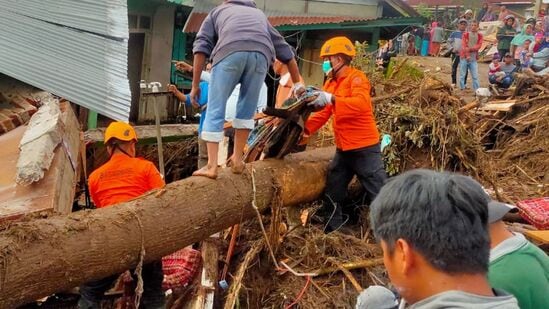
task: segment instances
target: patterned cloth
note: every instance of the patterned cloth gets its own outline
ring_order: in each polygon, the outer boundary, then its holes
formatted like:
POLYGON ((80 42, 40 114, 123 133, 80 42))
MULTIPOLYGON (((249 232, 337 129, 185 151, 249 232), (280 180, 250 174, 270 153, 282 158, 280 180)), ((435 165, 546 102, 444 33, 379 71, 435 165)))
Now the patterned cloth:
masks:
POLYGON ((200 251, 187 247, 183 249, 162 258, 162 261, 164 276, 163 286, 164 290, 180 288, 186 287, 194 278, 200 269, 201 263, 201 256, 200 251))
POLYGON ((533 225, 537 228, 541 230, 545 230, 549 229, 549 197, 542 197, 544 198, 539 198, 527 200, 522 201, 517 203, 517 206, 520 210, 520 215, 527 221, 533 225))

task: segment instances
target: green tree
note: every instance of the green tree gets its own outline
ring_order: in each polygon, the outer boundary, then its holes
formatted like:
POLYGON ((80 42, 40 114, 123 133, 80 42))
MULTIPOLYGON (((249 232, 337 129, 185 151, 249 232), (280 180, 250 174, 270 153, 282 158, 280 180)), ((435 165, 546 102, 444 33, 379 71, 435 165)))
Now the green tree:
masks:
POLYGON ((433 17, 433 13, 430 9, 428 5, 424 3, 420 3, 416 8, 416 11, 422 16, 429 20, 431 20, 433 17))

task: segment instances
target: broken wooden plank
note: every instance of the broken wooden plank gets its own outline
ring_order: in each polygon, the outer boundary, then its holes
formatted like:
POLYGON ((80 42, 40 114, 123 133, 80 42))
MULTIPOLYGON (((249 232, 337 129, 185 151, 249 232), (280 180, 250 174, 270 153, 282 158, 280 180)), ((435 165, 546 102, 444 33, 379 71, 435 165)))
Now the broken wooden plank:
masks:
POLYGON ((487 102, 486 106, 487 105, 497 104, 508 103, 515 103, 518 101, 515 99, 506 99, 502 100, 494 100, 487 102))
POLYGON ((75 164, 78 171, 78 163, 80 142, 78 122, 68 102, 61 101, 61 118, 63 122, 64 130, 62 146, 56 148, 51 166, 45 173, 43 179, 27 186, 23 186, 15 184, 16 166, 20 151, 18 147, 27 126, 22 126, 12 131, 0 136, 0 164, 2 168, 0 175, 0 223, 4 223, 8 220, 17 218, 26 214, 44 212, 48 213, 55 212, 64 214, 69 213, 72 209, 77 173, 72 165, 75 164), (73 158, 74 162, 69 158, 73 158))
POLYGON ((214 309, 214 298, 217 284, 218 272, 219 252, 218 235, 215 235, 203 241, 202 242, 201 249, 203 266, 201 273, 201 278, 197 293, 193 297, 190 302, 190 309, 214 309))
POLYGON ((513 102, 510 102, 512 103, 493 103, 487 104, 478 108, 481 110, 486 111, 502 111, 506 112, 510 111, 512 107, 517 103, 513 102))
POLYGON ((20 185, 27 185, 37 182, 43 178, 44 172, 48 170, 53 159, 55 150, 62 140, 63 132, 63 127, 61 119, 61 112, 58 100, 52 97, 48 99, 32 117, 22 138, 19 146, 20 152, 17 164, 16 183, 20 185))
MULTIPOLYGON (((163 142, 171 142, 183 140, 196 137, 198 130, 198 124, 167 124, 165 125, 161 125, 162 139, 163 142)), ((156 131, 155 126, 151 125, 145 126, 135 126, 135 128, 139 144, 156 144, 156 131)), ((105 128, 99 128, 86 131, 85 134, 85 138, 87 142, 103 145, 105 128)))
POLYGON ((62 140, 59 151, 59 160, 64 163, 58 167, 58 174, 56 188, 57 188, 53 203, 55 213, 66 214, 72 212, 73 203, 75 196, 76 184, 79 180, 82 163, 80 156, 82 152, 80 148, 83 144, 81 138, 80 124, 71 106, 70 102, 63 100, 60 102, 61 118, 64 128, 63 140, 62 140))
POLYGON ((458 112, 460 113, 463 112, 468 111, 477 107, 480 105, 480 101, 477 99, 476 99, 471 102, 461 107, 460 108, 458 112))

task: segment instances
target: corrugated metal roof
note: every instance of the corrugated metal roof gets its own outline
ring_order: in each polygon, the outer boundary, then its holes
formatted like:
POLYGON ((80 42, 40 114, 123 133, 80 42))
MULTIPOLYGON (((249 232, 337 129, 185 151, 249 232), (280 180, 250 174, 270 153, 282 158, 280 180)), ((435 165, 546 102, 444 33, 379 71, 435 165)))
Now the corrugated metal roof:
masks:
MULTIPOLYGON (((120 8, 126 8, 126 0, 106 0, 78 1, 60 0, 58 4, 53 5, 54 0, 48 0, 52 6, 43 18, 31 17, 33 10, 14 6, 9 10, 0 9, 0 72, 69 100, 111 118, 119 120, 128 120, 131 98, 127 74, 127 12, 120 8), (85 21, 74 21, 69 17, 63 21, 63 16, 75 16, 76 6, 67 2, 84 3, 86 7, 93 2, 96 8, 87 10, 85 21), (106 27, 101 28, 96 21, 109 15, 117 26, 112 28, 106 27), (126 32, 115 28, 125 24, 126 32)), ((2 3, 15 2, 7 0, 1 0, 2 3)), ((85 9, 79 13, 84 14, 85 9)))
POLYGON ((127 20, 119 17, 122 15, 127 15, 127 8, 126 1, 115 1, 111 0, 107 1, 87 0, 28 0, 22 1, 4 0, 0 0, 0 6, 3 10, 52 23, 74 28, 102 35, 112 36, 119 38, 128 38, 128 27, 127 20))

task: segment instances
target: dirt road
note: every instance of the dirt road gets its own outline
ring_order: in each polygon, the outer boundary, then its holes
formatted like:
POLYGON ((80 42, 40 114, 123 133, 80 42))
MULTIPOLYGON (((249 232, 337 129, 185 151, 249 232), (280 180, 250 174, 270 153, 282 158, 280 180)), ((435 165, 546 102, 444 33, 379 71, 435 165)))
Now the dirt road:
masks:
MULTIPOLYGON (((409 63, 420 67, 425 72, 436 76, 450 84, 452 83, 451 76, 452 67, 451 66, 451 58, 435 57, 424 57, 414 56, 409 58, 409 63)), ((488 69, 489 63, 480 63, 479 61, 478 66, 480 87, 489 87, 488 76, 488 69)), ((474 95, 472 88, 472 80, 470 76, 468 77, 466 86, 470 89, 460 93, 456 88, 456 95, 463 96, 467 102, 471 100, 474 95)), ((458 72, 458 82, 459 80, 459 70, 458 72)))

